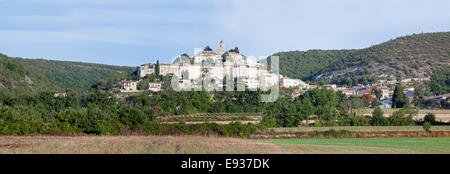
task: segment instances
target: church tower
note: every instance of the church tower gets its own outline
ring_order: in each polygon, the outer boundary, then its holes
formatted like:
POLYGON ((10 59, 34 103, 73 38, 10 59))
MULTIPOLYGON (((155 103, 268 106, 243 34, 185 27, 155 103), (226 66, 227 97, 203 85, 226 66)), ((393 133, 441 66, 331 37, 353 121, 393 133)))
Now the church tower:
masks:
POLYGON ((219 47, 216 51, 216 53, 218 53, 220 55, 224 54, 225 50, 224 46, 224 42, 221 40, 219 43, 219 47))
POLYGON ((224 49, 224 42, 221 40, 219 43, 219 48, 224 49))

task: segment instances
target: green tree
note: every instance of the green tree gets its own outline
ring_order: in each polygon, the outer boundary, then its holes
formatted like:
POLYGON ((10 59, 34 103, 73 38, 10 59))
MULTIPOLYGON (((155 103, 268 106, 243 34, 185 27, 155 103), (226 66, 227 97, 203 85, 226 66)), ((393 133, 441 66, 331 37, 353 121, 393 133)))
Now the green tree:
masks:
POLYGON ((230 49, 229 52, 241 53, 239 51, 239 48, 237 47, 233 48, 235 49, 230 49))
POLYGON ((373 89, 373 91, 375 95, 377 100, 381 100, 382 94, 381 95, 382 91, 379 89, 373 89))
POLYGON ((204 49, 204 51, 212 51, 212 50, 208 44, 204 49))
POLYGON ((398 83, 395 88, 392 100, 392 108, 402 108, 407 106, 409 102, 408 103, 408 99, 403 91, 403 87, 401 83, 398 83))
POLYGON ((431 113, 427 113, 424 118, 424 122, 427 122, 433 125, 437 123, 436 122, 435 115, 431 113))
POLYGON ((140 90, 148 90, 149 88, 149 79, 144 79, 140 81, 139 81, 137 85, 137 89, 140 90))
POLYGON ((373 112, 372 115, 372 125, 375 126, 386 126, 388 125, 387 120, 383 115, 384 115, 384 113, 381 109, 380 107, 376 107, 373 112))
POLYGON ((160 66, 159 61, 158 59, 156 63, 155 72, 156 76, 159 76, 160 74, 160 66))

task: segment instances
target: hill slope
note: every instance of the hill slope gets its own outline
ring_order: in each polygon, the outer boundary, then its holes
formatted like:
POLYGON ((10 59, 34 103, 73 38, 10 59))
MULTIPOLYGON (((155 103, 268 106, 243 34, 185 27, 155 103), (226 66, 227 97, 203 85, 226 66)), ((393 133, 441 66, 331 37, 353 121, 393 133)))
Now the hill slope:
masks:
POLYGON ((128 67, 107 65, 88 63, 61 61, 38 59, 34 59, 12 58, 2 54, 0 54, 0 65, 2 68, 0 71, 0 88, 18 92, 26 90, 30 91, 46 89, 55 90, 63 90, 71 88, 76 88, 80 91, 85 91, 89 89, 100 80, 105 80, 124 73, 128 74, 134 71, 135 67, 128 67), (32 81, 32 85, 28 83, 30 80, 32 81), (29 79, 28 81, 23 79, 29 79))
POLYGON ((414 34, 409 36, 402 37, 377 45, 365 49, 353 50, 335 50, 319 51, 316 56, 312 56, 306 52, 297 51, 278 53, 274 55, 280 55, 280 70, 281 74, 304 79, 314 79, 312 80, 327 79, 336 82, 348 77, 352 79, 384 79, 391 80, 399 77, 404 78, 429 78, 433 70, 445 68, 450 65, 450 32, 441 32, 437 33, 414 34), (310 66, 312 60, 316 62, 323 62, 325 63, 314 67, 310 66), (310 73, 304 73, 311 69, 310 73))
POLYGON ((16 93, 29 93, 42 90, 56 90, 60 88, 52 82, 45 76, 30 69, 25 65, 18 59, 12 58, 2 54, 0 54, 0 91, 4 91, 16 93))
POLYGON ((311 80, 312 76, 316 75, 316 74, 321 72, 325 68, 326 68, 333 63, 339 60, 343 59, 351 53, 356 51, 354 50, 310 50, 308 51, 298 51, 280 52, 273 55, 274 56, 279 56, 280 69, 280 73, 287 76, 292 78, 296 78, 304 80, 311 80))
POLYGON ((99 64, 89 63, 74 62, 66 61, 61 61, 38 59, 20 59, 21 62, 30 68, 44 75, 63 89, 73 88, 77 88, 79 90, 87 90, 89 89, 100 80, 105 80, 119 74, 124 73, 128 74, 134 71, 135 67, 116 66, 99 64))

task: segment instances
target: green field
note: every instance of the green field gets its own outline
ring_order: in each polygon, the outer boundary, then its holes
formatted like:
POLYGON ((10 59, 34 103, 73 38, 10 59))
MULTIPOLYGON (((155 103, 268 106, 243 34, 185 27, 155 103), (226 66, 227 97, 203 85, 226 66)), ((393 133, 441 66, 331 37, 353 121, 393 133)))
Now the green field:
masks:
MULTIPOLYGON (((283 128, 271 128, 267 129, 270 131, 281 132, 297 132, 316 131, 325 131, 333 129, 336 130, 360 131, 424 131, 423 127, 421 126, 344 126, 340 127, 305 127, 283 128)), ((433 131, 450 131, 450 126, 432 126, 431 129, 433 131)))
POLYGON ((301 138, 299 139, 277 139, 255 140, 258 141, 269 142, 281 146, 283 150, 292 153, 324 153, 328 154, 332 153, 361 153, 365 154, 370 153, 422 153, 441 153, 450 154, 450 138, 355 138, 337 139, 315 138, 311 138, 305 139, 301 138))

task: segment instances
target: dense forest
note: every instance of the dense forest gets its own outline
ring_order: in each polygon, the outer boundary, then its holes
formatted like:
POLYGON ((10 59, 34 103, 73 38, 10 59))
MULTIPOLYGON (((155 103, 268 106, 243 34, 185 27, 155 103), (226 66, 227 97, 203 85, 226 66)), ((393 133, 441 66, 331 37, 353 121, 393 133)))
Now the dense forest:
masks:
POLYGON ((415 78, 430 77, 433 71, 441 69, 449 66, 450 58, 450 32, 415 34, 398 38, 393 40, 364 49, 354 50, 319 50, 282 52, 274 54, 280 56, 280 73, 286 76, 300 78, 306 80, 312 79, 316 80, 321 79, 332 79, 335 83, 339 78, 342 80, 347 77, 360 80, 379 78, 390 78, 394 80, 398 77, 403 78, 415 78))

